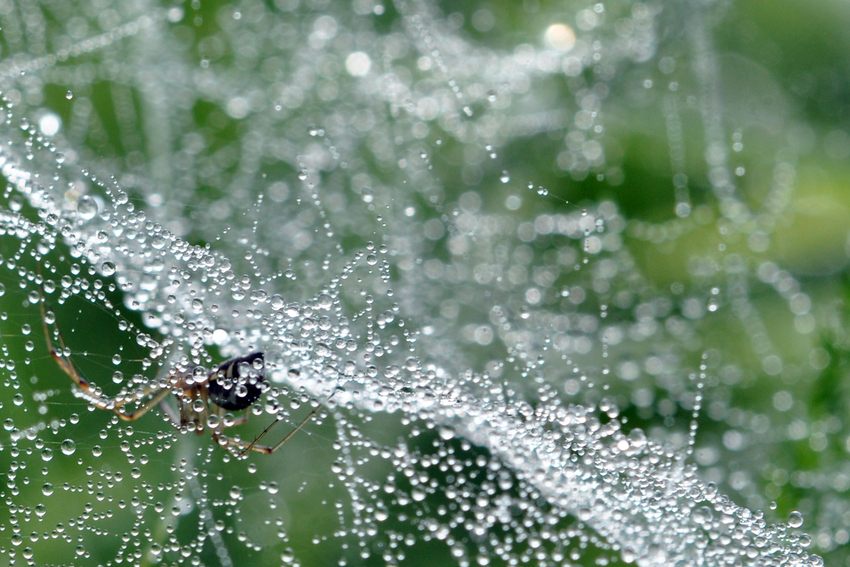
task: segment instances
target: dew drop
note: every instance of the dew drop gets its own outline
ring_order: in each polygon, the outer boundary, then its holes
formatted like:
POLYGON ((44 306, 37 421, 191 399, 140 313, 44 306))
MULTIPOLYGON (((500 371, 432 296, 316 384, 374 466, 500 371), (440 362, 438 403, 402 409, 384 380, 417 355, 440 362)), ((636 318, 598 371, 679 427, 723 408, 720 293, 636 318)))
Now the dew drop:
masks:
POLYGON ((83 195, 77 202, 77 213, 79 218, 84 221, 87 221, 93 218, 98 212, 98 206, 95 200, 91 197, 87 195, 83 195))
POLYGON ((109 261, 103 263, 101 267, 101 271, 104 276, 112 276, 116 270, 116 265, 109 261))
POLYGON ((42 490, 43 495, 48 496, 52 495, 54 491, 54 488, 52 484, 48 482, 43 485, 42 490))
POLYGON ((788 519, 788 525, 793 528, 800 528, 803 524, 804 520, 803 516, 800 512, 795 510, 790 513, 788 519))
POLYGON ((70 439, 66 439, 61 442, 60 446, 61 450, 64 455, 73 455, 76 449, 76 445, 74 441, 70 439))

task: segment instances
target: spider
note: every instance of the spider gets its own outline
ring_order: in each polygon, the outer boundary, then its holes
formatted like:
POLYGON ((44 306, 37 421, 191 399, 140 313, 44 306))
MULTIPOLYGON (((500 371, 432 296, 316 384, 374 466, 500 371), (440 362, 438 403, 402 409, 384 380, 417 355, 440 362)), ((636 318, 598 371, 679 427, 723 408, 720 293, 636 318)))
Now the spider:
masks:
POLYGON ((42 295, 40 305, 48 349, 57 364, 75 383, 74 394, 100 409, 114 412, 121 420, 134 421, 159 404, 175 427, 194 429, 200 435, 207 426, 215 443, 228 448, 241 458, 251 451, 270 454, 278 450, 312 419, 330 398, 313 409, 294 429, 275 445, 259 445, 258 443, 282 418, 276 419, 250 443, 222 436, 222 430, 248 421, 248 411, 234 419, 223 420, 227 412, 246 410, 261 396, 265 380, 263 351, 226 360, 210 373, 197 372, 192 365, 185 370, 173 370, 163 378, 149 382, 135 391, 122 390, 115 398, 106 397, 98 388, 93 388, 64 353, 68 351, 57 327, 55 333, 62 351, 55 349, 48 325, 48 320, 42 295), (177 400, 178 414, 164 401, 172 393, 177 400), (131 411, 125 411, 125 406, 134 402, 138 405, 131 411))

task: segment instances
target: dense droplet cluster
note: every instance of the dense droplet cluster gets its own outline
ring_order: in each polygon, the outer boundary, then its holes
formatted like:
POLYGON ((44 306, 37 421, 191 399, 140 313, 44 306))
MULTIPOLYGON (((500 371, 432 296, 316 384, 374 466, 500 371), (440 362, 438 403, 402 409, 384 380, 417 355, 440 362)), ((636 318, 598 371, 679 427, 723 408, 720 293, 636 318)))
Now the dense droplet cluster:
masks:
MULTIPOLYGON (((813 300, 793 273, 760 256, 789 203, 795 165, 780 151, 763 211, 752 211, 737 194, 712 80, 714 51, 696 31, 697 92, 704 102, 707 179, 718 205, 691 204, 681 111, 675 57, 663 56, 656 71, 637 80, 630 67, 652 61, 661 47, 662 8, 641 3, 591 4, 506 48, 474 40, 510 17, 509 9, 486 6, 445 14, 429 2, 278 2, 207 6, 197 1, 140 15, 105 1, 80 13, 61 0, 27 11, 26 26, 4 12, 3 111, 0 169, 8 185, 0 205, 0 409, 3 413, 0 550, 13 564, 218 565, 402 564, 433 553, 432 564, 481 565, 821 565, 799 510, 778 522, 752 476, 770 478, 769 489, 850 486, 850 473, 827 479, 777 463, 722 468, 719 455, 751 449, 770 434, 770 443, 805 440, 816 453, 842 426, 838 419, 773 429, 768 408, 783 415, 794 407, 793 385, 836 362, 836 355, 818 346, 799 363, 776 347, 753 290, 765 286, 785 309, 797 334, 814 334, 813 300), (633 219, 613 196, 571 204, 546 180, 624 184, 622 152, 610 143, 603 109, 660 104, 673 172, 674 219, 664 223, 633 219), (737 357, 755 355, 764 374, 785 380, 763 409, 739 406, 734 387, 754 380, 737 357), (647 268, 647 253, 683 254, 675 246, 693 237, 718 240, 709 254, 688 254, 673 285, 647 268), (502 156, 524 143, 543 144, 543 165, 505 169, 502 156), (715 326, 720 317, 740 332, 749 350, 741 356, 715 326), (722 437, 696 441, 701 418, 724 424, 722 437), (249 452, 259 437, 286 445, 270 456, 249 452), (250 355, 242 369, 225 377, 222 360, 250 355), (652 80, 669 83, 657 102, 652 80), (315 409, 315 418, 287 437, 315 409)), ((843 500, 822 524, 820 550, 848 541, 843 500)))

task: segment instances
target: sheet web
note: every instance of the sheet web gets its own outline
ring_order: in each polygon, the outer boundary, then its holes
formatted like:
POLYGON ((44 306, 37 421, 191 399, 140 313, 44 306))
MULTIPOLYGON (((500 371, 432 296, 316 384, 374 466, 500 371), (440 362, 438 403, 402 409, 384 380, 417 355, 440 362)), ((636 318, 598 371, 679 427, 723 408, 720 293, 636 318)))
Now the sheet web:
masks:
MULTIPOLYGON (((800 147, 774 141, 747 151, 749 175, 768 182, 747 195, 738 163, 749 128, 791 129, 772 112, 728 115, 720 100, 721 65, 753 71, 748 62, 723 62, 711 44, 713 8, 700 5, 689 15, 643 3, 472 5, 461 8, 425 2, 279 2, 168 5, 53 2, 11 6, 2 16, 3 61, 0 69, 5 115, 0 163, 7 186, 0 211, 3 469, 0 547, 12 564, 339 565, 606 565, 817 565, 842 537, 839 520, 822 517, 817 551, 780 476, 795 474, 782 449, 799 439, 789 425, 783 398, 842 358, 837 346, 810 340, 816 329, 835 329, 836 319, 815 319, 812 297, 794 272, 766 254, 793 197, 800 147), (246 409, 179 424, 181 376, 207 378, 225 359, 263 352, 262 395, 246 409), (93 405, 117 397, 172 391, 135 422, 93 405), (629 141, 642 131, 662 149, 663 183, 642 177, 629 141), (316 408, 316 416, 274 454, 248 453, 223 439, 250 442, 277 419, 263 442, 277 443, 316 408), (757 376, 776 377, 767 402, 752 394, 757 376), (81 396, 67 372, 69 365, 99 393, 81 396), (791 335, 807 337, 798 352, 782 347, 791 335), (667 33, 677 24, 692 31, 687 41, 667 33), (59 352, 59 365, 46 344, 44 327, 59 352), (785 332, 770 331, 776 311, 785 332)), ((840 427, 826 418, 812 425, 813 436, 840 427)))

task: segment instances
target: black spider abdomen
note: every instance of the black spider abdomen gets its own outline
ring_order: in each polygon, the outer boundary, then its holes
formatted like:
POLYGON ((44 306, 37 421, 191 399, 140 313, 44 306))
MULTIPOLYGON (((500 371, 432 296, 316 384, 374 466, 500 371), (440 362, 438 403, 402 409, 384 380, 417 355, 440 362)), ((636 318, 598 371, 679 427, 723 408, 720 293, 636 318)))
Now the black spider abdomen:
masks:
POLYGON ((216 405, 226 410, 236 411, 246 409, 259 399, 262 393, 261 386, 265 379, 264 366, 264 356, 262 352, 256 352, 246 356, 233 358, 223 362, 211 376, 208 386, 209 398, 216 405))

